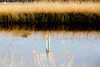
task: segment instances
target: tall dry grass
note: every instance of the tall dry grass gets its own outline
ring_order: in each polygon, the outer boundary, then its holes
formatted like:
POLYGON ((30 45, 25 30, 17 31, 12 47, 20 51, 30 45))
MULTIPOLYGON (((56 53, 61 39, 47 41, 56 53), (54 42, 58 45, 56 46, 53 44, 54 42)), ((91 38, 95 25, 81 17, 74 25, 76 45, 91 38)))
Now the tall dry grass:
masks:
MULTIPOLYGON (((1 3, 0 6, 0 23, 10 22, 13 23, 20 23, 24 22, 33 23, 33 24, 35 23, 39 23, 40 25, 40 26, 38 25, 36 25, 40 27, 41 26, 42 23, 40 22, 43 22, 45 24, 45 22, 49 24, 47 25, 55 26, 51 24, 55 24, 50 22, 54 22, 58 23, 59 26, 59 23, 65 23, 80 22, 87 22, 89 23, 100 22, 100 2, 95 2, 97 3, 91 2, 81 2, 83 3, 75 2, 48 2, 42 1, 44 2, 40 1, 42 2, 26 3, 1 3)), ((42 27, 47 26, 45 25, 42 27)))
POLYGON ((19 13, 27 13, 25 12, 30 13, 37 13, 35 12, 42 13, 40 12, 47 13, 63 13, 67 12, 67 13, 71 12, 74 13, 81 12, 86 13, 84 12, 91 13, 100 13, 100 3, 99 2, 95 3, 91 2, 86 3, 88 2, 82 3, 74 2, 76 3, 72 2, 69 3, 65 2, 61 3, 63 2, 37 2, 35 3, 10 3, 0 4, 0 14, 9 14, 10 13, 17 16, 16 14, 19 13))

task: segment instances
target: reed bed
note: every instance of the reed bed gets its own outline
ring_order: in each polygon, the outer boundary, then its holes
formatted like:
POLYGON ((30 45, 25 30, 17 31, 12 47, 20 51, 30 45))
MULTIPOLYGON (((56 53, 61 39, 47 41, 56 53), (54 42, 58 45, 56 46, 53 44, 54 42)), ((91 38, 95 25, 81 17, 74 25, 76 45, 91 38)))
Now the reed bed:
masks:
POLYGON ((93 3, 89 2, 88 3, 86 2, 80 3, 74 2, 76 3, 72 2, 69 3, 65 2, 38 2, 34 3, 6 3, 2 5, 0 5, 0 12, 1 16, 3 14, 9 14, 7 15, 12 14, 16 16, 16 14, 21 13, 99 13, 100 15, 100 2, 95 3, 91 2, 93 3))
POLYGON ((57 29, 61 27, 61 29, 65 29, 66 27, 68 30, 70 26, 73 30, 75 28, 79 29, 82 25, 85 29, 86 31, 87 27, 90 27, 92 30, 92 28, 99 29, 100 27, 98 26, 100 23, 100 2, 81 2, 83 3, 75 2, 47 2, 43 1, 42 3, 41 1, 39 2, 23 3, 1 3, 0 6, 0 23, 5 23, 3 24, 8 23, 6 24, 10 23, 13 24, 17 23, 18 25, 18 23, 22 24, 26 23, 26 25, 29 24, 34 24, 35 28, 46 30, 47 29, 51 30, 53 29, 57 29), (62 27, 60 26, 61 24, 62 26, 62 27))
MULTIPOLYGON (((34 50, 32 50, 33 56, 34 57, 34 61, 32 62, 32 61, 29 61, 29 63, 28 63, 28 67, 34 67, 35 63, 37 65, 37 67, 46 67, 46 66, 51 67, 52 66, 52 67, 58 67, 56 66, 57 64, 55 63, 55 59, 51 51, 48 52, 48 59, 49 59, 49 61, 50 61, 49 63, 46 64, 46 61, 44 63, 43 60, 41 58, 40 55, 42 56, 42 54, 39 55, 38 53, 36 53, 34 50), (46 65, 49 64, 50 62, 51 66, 46 65), (35 61, 36 60, 36 61, 35 61), (45 63, 45 64, 44 64, 45 63), (30 65, 30 66, 29 66, 30 65)), ((24 56, 21 56, 20 59, 18 61, 15 58, 17 58, 17 57, 14 57, 15 52, 10 54, 12 54, 12 56, 10 56, 12 58, 8 60, 8 57, 7 56, 4 56, 4 59, 1 62, 2 63, 2 66, 1 67, 27 67, 25 66, 25 62, 23 62, 23 58, 24 56), (19 64, 16 63, 18 62, 19 64), (9 63, 8 62, 9 62, 9 63)), ((67 62, 67 64, 65 64, 66 62, 64 61, 60 63, 59 63, 59 67, 72 67, 73 66, 73 67, 79 67, 75 65, 75 63, 73 62, 74 57, 73 56, 69 55, 69 52, 65 50, 66 56, 67 59, 69 59, 69 61, 67 62)), ((90 63, 91 67, 95 67, 93 63, 90 63)), ((15 51, 15 49, 12 47, 11 49, 13 50, 11 52, 15 51)), ((10 48, 12 45, 10 45, 10 48)), ((59 60, 60 58, 58 58, 59 60)), ((1 55, 0 56, 1 56, 1 55)), ((45 57, 45 56, 44 56, 45 57)), ((61 58, 62 59, 62 58, 61 58)))

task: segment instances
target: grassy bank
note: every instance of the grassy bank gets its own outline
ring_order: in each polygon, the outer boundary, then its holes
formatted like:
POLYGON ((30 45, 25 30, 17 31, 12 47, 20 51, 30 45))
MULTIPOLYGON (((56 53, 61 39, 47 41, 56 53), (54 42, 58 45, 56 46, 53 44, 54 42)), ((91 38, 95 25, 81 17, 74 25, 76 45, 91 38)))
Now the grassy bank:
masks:
POLYGON ((48 22, 46 23, 51 22, 67 23, 72 22, 91 22, 89 23, 96 22, 100 22, 100 4, 99 2, 95 3, 88 3, 90 2, 86 3, 88 2, 82 3, 72 3, 74 2, 69 3, 53 2, 38 2, 34 3, 11 3, 1 4, 0 7, 0 20, 1 24, 3 21, 3 23, 8 22, 13 23, 11 22, 16 23, 16 22, 19 23, 26 22, 31 23, 33 23, 48 22))
POLYGON ((0 22, 4 22, 2 23, 9 22, 15 22, 13 23, 18 22, 18 23, 27 22, 31 23, 38 22, 36 23, 42 22, 62 22, 60 23, 64 22, 66 23, 73 22, 91 22, 89 23, 94 22, 100 22, 100 4, 99 2, 95 3, 88 3, 90 2, 86 3, 88 2, 84 3, 69 3, 53 2, 37 2, 39 3, 35 2, 37 3, 11 3, 1 4, 0 7, 0 22))
POLYGON ((50 29, 59 29, 57 28, 63 29, 67 28, 68 30, 73 29, 71 30, 75 29, 75 30, 79 28, 80 31, 82 29, 87 30, 89 28, 99 30, 100 26, 99 28, 100 20, 100 4, 99 2, 95 3, 91 2, 80 3, 76 2, 75 3, 71 2, 70 3, 60 2, 38 2, 34 3, 12 3, 0 4, 0 23, 3 24, 1 23, 6 24, 4 23, 11 24, 17 24, 15 23, 22 24, 30 24, 28 23, 35 25, 35 28, 40 29, 45 29, 43 30, 50 29))

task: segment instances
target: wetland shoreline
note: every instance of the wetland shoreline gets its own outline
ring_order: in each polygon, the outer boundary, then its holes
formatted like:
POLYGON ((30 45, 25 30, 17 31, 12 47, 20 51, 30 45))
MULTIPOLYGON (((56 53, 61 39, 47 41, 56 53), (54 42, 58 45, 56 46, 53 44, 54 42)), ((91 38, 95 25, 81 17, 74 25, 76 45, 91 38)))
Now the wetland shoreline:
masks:
POLYGON ((48 3, 50 2, 38 2, 34 3, 25 3, 21 4, 17 3, 8 3, 2 4, 1 2, 0 7, 0 26, 3 28, 7 28, 11 27, 12 29, 12 27, 18 25, 21 29, 21 27, 25 27, 26 31, 27 29, 34 30, 32 29, 37 30, 95 30, 100 31, 100 6, 99 2, 95 3, 75 3, 77 2, 73 3, 74 2, 70 3, 53 2, 48 3))

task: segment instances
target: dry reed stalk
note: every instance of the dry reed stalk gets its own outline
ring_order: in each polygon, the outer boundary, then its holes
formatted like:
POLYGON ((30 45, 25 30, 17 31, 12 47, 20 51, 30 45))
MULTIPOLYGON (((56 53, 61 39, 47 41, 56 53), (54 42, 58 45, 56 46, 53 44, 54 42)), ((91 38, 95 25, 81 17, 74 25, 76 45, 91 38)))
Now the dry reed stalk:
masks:
POLYGON ((6 57, 5 55, 3 62, 2 63, 2 67, 6 67, 6 57))
POLYGON ((65 51, 67 54, 67 56, 69 56, 69 52, 65 50, 65 51))
POLYGON ((54 67, 56 67, 55 60, 53 56, 51 57, 52 65, 54 67))
POLYGON ((2 61, 1 59, 1 55, 2 47, 0 45, 0 65, 2 61))
POLYGON ((61 67, 64 67, 63 63, 62 65, 61 63, 61 67))
POLYGON ((21 58, 20 67, 23 67, 22 62, 23 56, 21 56, 21 58))
POLYGON ((36 55, 36 52, 32 50, 32 53, 36 55))
POLYGON ((11 67, 13 67, 13 54, 12 56, 11 63, 11 67))
POLYGON ((38 54, 36 55, 38 56, 36 56, 39 67, 41 67, 40 58, 38 54))
POLYGON ((73 62, 73 57, 74 56, 70 57, 70 59, 68 63, 67 62, 67 67, 75 67, 75 66, 73 62))
POLYGON ((69 52, 65 50, 66 53, 70 53, 69 52))
POLYGON ((93 63, 90 63, 92 67, 95 67, 93 63))
POLYGON ((49 49, 49 53, 52 57, 52 53, 49 49))
POLYGON ((11 47, 11 43, 10 41, 10 45, 11 47))
POLYGON ((32 67, 31 61, 29 61, 28 67, 32 67))

